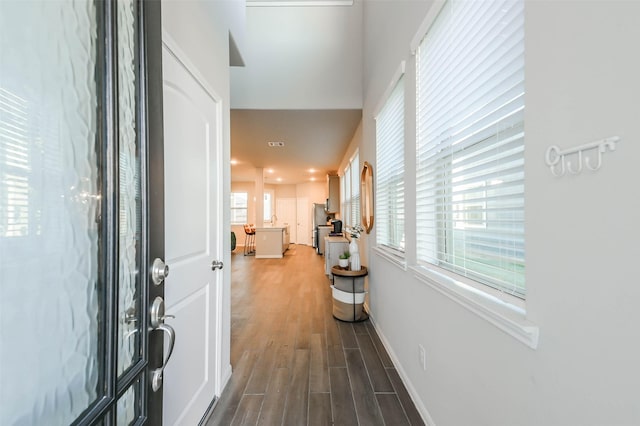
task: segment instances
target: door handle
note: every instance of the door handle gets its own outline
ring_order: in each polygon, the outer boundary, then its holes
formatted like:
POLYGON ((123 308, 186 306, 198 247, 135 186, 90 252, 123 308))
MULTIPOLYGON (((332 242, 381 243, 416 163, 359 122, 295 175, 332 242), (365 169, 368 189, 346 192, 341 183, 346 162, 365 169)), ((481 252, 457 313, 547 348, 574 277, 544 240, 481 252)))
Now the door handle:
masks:
POLYGON ((215 271, 215 270, 219 269, 223 269, 223 262, 218 260, 214 260, 211 264, 211 269, 215 271))
POLYGON ((150 309, 150 322, 151 326, 148 331, 160 330, 169 336, 168 348, 168 352, 166 356, 163 360, 163 364, 159 368, 155 369, 151 372, 151 382, 153 392, 157 391, 161 388, 163 380, 163 372, 173 352, 175 341, 175 330, 169 325, 164 323, 165 318, 176 318, 172 315, 165 315, 164 302, 162 297, 158 296, 154 300, 150 309))
POLYGON ((158 391, 162 385, 163 379, 163 372, 172 354, 174 348, 175 340, 175 330, 171 326, 167 324, 162 323, 158 325, 158 327, 151 330, 161 330, 169 336, 168 352, 165 358, 161 367, 156 369, 152 371, 152 375, 151 379, 153 392, 158 391))

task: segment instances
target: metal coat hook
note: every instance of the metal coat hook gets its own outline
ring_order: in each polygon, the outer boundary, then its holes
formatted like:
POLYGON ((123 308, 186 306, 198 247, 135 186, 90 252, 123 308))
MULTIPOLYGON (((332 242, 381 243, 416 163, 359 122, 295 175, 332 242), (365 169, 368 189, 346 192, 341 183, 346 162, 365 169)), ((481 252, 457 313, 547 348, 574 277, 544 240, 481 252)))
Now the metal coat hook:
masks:
POLYGON ((561 150, 558 146, 553 145, 548 148, 545 155, 545 161, 551 172, 554 176, 559 177, 563 176, 568 172, 571 174, 579 174, 583 169, 583 164, 588 169, 592 171, 598 170, 602 165, 602 154, 608 150, 613 152, 616 148, 616 144, 620 141, 620 137, 614 136, 569 149, 561 150), (596 164, 592 165, 592 157, 584 156, 583 152, 596 149, 597 159, 596 164), (577 166, 573 168, 571 160, 566 158, 568 156, 577 153, 577 166))

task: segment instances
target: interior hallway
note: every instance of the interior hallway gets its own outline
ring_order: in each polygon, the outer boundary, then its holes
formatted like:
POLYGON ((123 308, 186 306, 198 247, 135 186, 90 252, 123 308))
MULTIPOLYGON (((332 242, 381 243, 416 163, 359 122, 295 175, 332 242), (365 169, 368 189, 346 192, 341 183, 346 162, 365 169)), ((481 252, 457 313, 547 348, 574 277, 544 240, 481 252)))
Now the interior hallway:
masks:
POLYGON ((423 425, 422 421, 389 357, 370 322, 346 323, 333 319, 330 281, 324 274, 324 257, 317 255, 312 247, 291 245, 283 259, 256 259, 252 256, 243 256, 241 248, 232 253, 232 276, 231 358, 233 373, 207 425, 376 425, 423 425))

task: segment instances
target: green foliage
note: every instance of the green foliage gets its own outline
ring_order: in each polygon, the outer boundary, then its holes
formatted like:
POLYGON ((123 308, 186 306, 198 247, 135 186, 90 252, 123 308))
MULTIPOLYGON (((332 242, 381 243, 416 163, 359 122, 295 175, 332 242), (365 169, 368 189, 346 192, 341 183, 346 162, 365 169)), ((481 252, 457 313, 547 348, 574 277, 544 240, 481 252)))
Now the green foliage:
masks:
POLYGON ((341 259, 349 259, 350 255, 350 252, 348 251, 343 252, 341 255, 339 255, 340 260, 341 259))

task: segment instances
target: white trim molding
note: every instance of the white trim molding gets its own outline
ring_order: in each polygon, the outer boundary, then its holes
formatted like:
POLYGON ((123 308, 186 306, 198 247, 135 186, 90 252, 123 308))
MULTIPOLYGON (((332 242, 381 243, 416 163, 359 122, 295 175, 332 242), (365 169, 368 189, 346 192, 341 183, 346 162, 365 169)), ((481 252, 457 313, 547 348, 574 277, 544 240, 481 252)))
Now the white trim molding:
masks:
POLYGON ((405 387, 409 395, 426 425, 427 426, 436 426, 431 416, 423 402, 420 398, 408 376, 405 372, 398 358, 395 354, 389 342, 377 325, 375 321, 374 317, 370 316, 370 320, 376 332, 389 356, 405 387))
POLYGON ((426 35, 429 30, 433 24, 438 15, 444 6, 447 0, 434 0, 432 5, 411 42, 410 45, 410 50, 412 55, 415 55, 422 40, 426 35))
POLYGON ((476 289, 449 277, 423 267, 410 267, 414 274, 415 278, 487 321, 514 338, 532 349, 537 349, 539 338, 539 327, 526 319, 524 308, 511 304, 489 294, 476 289))
POLYGON ((381 258, 400 268, 404 271, 407 271, 407 263, 406 259, 400 257, 392 253, 387 249, 376 246, 371 248, 374 253, 381 258))

